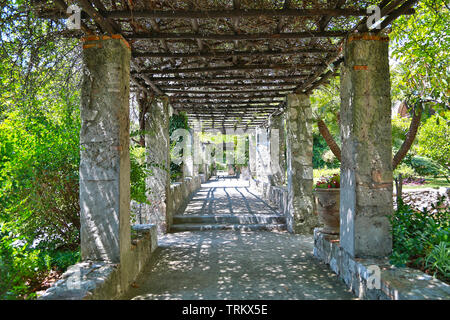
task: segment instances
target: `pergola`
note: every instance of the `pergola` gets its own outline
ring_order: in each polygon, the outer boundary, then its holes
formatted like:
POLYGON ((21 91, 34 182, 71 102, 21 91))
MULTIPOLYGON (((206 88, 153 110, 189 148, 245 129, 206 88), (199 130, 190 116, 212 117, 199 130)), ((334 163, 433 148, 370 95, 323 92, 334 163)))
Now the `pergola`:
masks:
MULTIPOLYGON (((194 129, 189 135, 202 130, 228 130, 248 132, 250 137, 249 166, 253 175, 270 186, 285 190, 283 209, 289 233, 311 234, 319 224, 314 212, 313 177, 313 117, 309 93, 340 71, 340 127, 341 147, 340 224, 339 246, 341 261, 357 258, 383 258, 392 252, 392 237, 388 215, 392 214, 393 169, 392 164, 391 103, 389 61, 389 41, 386 30, 393 21, 402 14, 412 14, 416 0, 349 1, 289 0, 193 0, 187 1, 151 0, 79 0, 75 2, 82 9, 80 30, 72 35, 83 37, 83 82, 81 95, 80 170, 81 259, 121 264, 121 282, 125 288, 133 277, 129 271, 134 263, 130 237, 130 87, 146 93, 147 112, 143 118, 147 161, 155 166, 147 182, 153 193, 147 223, 161 223, 160 229, 169 231, 173 220, 173 199, 168 168, 170 164, 169 109, 186 111, 194 129), (366 7, 377 3, 381 20, 377 26, 366 7)), ((48 2, 36 1, 35 6, 38 16, 51 19, 67 17, 68 4, 63 0, 48 2)), ((203 151, 199 148, 184 152, 185 181, 198 178, 200 164, 195 164, 195 154, 203 151)))
MULTIPOLYGON (((373 30, 376 34, 389 27, 390 23, 400 15, 413 13, 412 5, 416 2, 411 0, 355 1, 336 0, 330 1, 311 0, 307 1, 284 0, 280 1, 228 0, 215 1, 201 0, 176 1, 172 0, 144 0, 124 1, 96 0, 92 1, 80 0, 75 2, 83 10, 81 27, 86 39, 94 35, 120 35, 130 44, 132 56, 131 78, 136 88, 145 91, 150 96, 168 96, 171 105, 175 111, 185 111, 190 121, 197 120, 202 122, 203 128, 241 128, 246 129, 267 124, 268 116, 282 113, 286 106, 284 97, 290 93, 309 93, 338 72, 338 67, 343 60, 342 45, 345 38, 352 33, 369 31, 366 21, 373 12, 366 9, 371 5, 378 4, 383 19, 379 27, 373 30)), ((68 17, 67 8, 69 3, 63 0, 38 1, 34 4, 39 17, 59 19, 68 17)))

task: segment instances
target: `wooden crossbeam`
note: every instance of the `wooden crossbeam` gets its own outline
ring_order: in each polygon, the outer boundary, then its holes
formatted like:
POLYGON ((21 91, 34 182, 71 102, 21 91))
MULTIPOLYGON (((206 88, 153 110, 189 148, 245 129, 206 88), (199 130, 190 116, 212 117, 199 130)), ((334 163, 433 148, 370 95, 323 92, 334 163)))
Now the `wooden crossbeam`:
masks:
POLYGON ((186 40, 190 39, 197 40, 215 40, 224 41, 247 40, 259 40, 270 39, 274 40, 283 39, 294 39, 317 38, 344 37, 351 31, 349 30, 340 30, 336 31, 308 31, 300 32, 278 33, 255 33, 233 34, 212 34, 190 33, 130 33, 124 36, 126 39, 139 40, 159 40, 163 39, 168 40, 186 40))
MULTIPOLYGON (((276 92, 277 88, 298 86, 298 82, 282 82, 280 83, 272 82, 269 83, 212 83, 198 84, 200 83, 182 84, 159 85, 159 87, 167 92, 172 92, 166 89, 176 89, 195 88, 199 87, 204 88, 208 87, 209 88, 214 88, 218 87, 223 88, 223 87, 230 88, 246 88, 269 87, 276 87, 272 90, 276 92)), ((283 90, 289 90, 286 88, 278 90, 278 91, 283 90)), ((288 88, 291 90, 294 88, 288 88)), ((174 91, 178 92, 180 91, 172 90, 174 91)))
MULTIPOLYGON (((235 101, 223 102, 225 101, 217 102, 210 102, 212 101, 204 102, 200 102, 201 104, 203 106, 238 106, 236 105, 243 106, 247 106, 260 107, 263 105, 268 106, 272 106, 276 107, 279 105, 271 105, 271 103, 276 104, 277 104, 281 101, 261 101, 257 100, 255 101, 244 102, 242 101, 235 101)), ((177 109, 177 105, 186 106, 186 107, 190 105, 198 106, 199 102, 198 101, 191 101, 188 100, 184 101, 172 101, 172 106, 177 109)))
POLYGON ((252 57, 269 56, 292 55, 317 54, 327 54, 336 52, 336 50, 330 49, 299 49, 295 50, 288 50, 284 51, 280 50, 254 51, 222 51, 202 52, 180 53, 158 52, 142 52, 134 50, 132 54, 134 58, 140 58, 144 57, 153 58, 218 58, 241 57, 252 57))
MULTIPOLYGON (((131 11, 125 10, 121 10, 111 11, 104 13, 105 17, 117 19, 145 18, 164 19, 206 19, 229 18, 241 18, 270 17, 306 17, 329 16, 336 17, 369 16, 366 9, 353 9, 349 8, 335 9, 329 9, 244 9, 222 10, 136 10, 131 11)), ((405 13, 408 14, 413 14, 415 10, 410 10, 405 13)))
MULTIPOLYGON (((199 101, 203 100, 210 101, 208 100, 235 101, 250 100, 250 101, 254 99, 266 99, 281 98, 285 98, 286 94, 272 94, 270 95, 259 95, 247 96, 231 97, 230 95, 222 96, 213 96, 215 97, 207 96, 202 97, 182 96, 171 96, 169 97, 170 101, 181 101, 185 100, 190 101, 199 101)), ((267 103, 267 101, 264 102, 267 103)))
POLYGON ((278 108, 278 106, 276 105, 271 105, 253 106, 249 105, 235 106, 224 104, 219 104, 207 105, 203 104, 199 107, 200 106, 188 106, 184 105, 177 107, 179 106, 173 106, 174 109, 182 110, 193 110, 193 109, 201 111, 218 110, 218 111, 227 109, 234 110, 244 110, 248 111, 263 110, 272 110, 278 108))
POLYGON ((169 89, 165 90, 166 93, 185 94, 198 95, 202 95, 229 94, 236 94, 255 93, 259 93, 268 92, 272 93, 277 92, 290 92, 293 90, 289 89, 285 89, 276 88, 272 89, 268 89, 248 90, 214 90, 216 91, 210 90, 175 90, 169 89))
POLYGON ((376 30, 379 32, 384 29, 397 18, 401 15, 403 15, 410 10, 412 6, 418 2, 418 0, 410 0, 405 2, 405 3, 395 10, 394 10, 381 22, 381 26, 379 30, 376 30))
POLYGON ((168 74, 191 73, 213 72, 222 71, 230 71, 253 70, 293 70, 313 68, 320 67, 324 67, 325 65, 321 63, 309 63, 307 64, 282 64, 260 65, 248 65, 228 66, 206 67, 192 68, 170 69, 157 70, 153 69, 142 70, 141 72, 147 74, 168 74))
POLYGON ((227 110, 230 113, 241 113, 245 116, 249 115, 250 114, 266 114, 271 111, 269 110, 274 110, 274 108, 266 108, 260 109, 256 108, 252 109, 240 108, 228 108, 210 109, 194 108, 196 107, 192 108, 183 110, 190 114, 190 113, 201 114, 220 114, 224 115, 227 110))
POLYGON ((205 82, 209 83, 213 81, 232 81, 236 80, 249 81, 270 80, 271 81, 282 80, 286 80, 301 79, 306 78, 312 74, 310 73, 305 73, 303 74, 298 74, 282 76, 277 76, 269 75, 271 76, 257 75, 253 76, 249 75, 243 76, 245 75, 233 75, 217 77, 208 78, 202 77, 183 77, 177 76, 173 77, 156 77, 154 76, 150 78, 153 82, 175 82, 173 81, 180 82, 205 82))

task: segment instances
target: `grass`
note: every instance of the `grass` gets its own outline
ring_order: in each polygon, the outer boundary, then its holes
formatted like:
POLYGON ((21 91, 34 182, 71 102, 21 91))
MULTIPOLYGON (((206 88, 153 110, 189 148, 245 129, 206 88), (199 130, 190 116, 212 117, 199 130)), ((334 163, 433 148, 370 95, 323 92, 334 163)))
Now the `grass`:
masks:
POLYGON ((416 189, 431 188, 438 189, 441 187, 450 187, 450 183, 443 177, 439 177, 435 178, 431 177, 425 178, 426 182, 422 185, 411 185, 403 184, 403 190, 408 189, 416 189))

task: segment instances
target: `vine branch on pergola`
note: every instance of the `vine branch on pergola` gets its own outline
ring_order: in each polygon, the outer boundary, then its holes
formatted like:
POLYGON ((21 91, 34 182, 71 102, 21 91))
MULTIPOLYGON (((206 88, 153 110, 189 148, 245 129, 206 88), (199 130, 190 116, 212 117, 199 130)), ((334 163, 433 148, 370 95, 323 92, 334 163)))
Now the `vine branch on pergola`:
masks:
MULTIPOLYGON (((423 108, 420 104, 418 107, 413 109, 412 114, 413 112, 411 123, 405 138, 400 148, 397 152, 393 158, 392 162, 393 170, 398 166, 407 154, 411 147, 414 141, 417 134, 420 124, 423 108)), ((319 131, 326 142, 330 149, 338 160, 341 161, 341 150, 339 146, 334 139, 325 123, 321 118, 317 122, 319 131)))

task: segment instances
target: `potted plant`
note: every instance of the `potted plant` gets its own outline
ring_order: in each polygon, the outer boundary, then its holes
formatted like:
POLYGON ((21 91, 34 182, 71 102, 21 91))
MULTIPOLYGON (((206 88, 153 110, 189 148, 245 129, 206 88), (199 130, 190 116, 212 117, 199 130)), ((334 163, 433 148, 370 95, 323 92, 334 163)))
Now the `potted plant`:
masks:
POLYGON ((334 174, 333 176, 327 177, 323 177, 316 183, 314 192, 315 196, 315 203, 319 220, 324 226, 322 232, 330 234, 339 234, 340 222, 340 215, 339 211, 340 201, 340 178, 339 174, 334 174))

